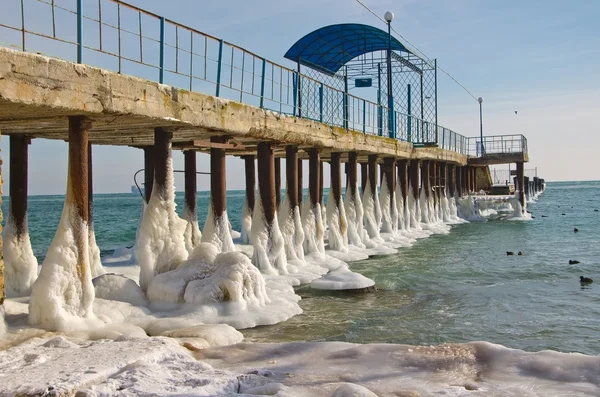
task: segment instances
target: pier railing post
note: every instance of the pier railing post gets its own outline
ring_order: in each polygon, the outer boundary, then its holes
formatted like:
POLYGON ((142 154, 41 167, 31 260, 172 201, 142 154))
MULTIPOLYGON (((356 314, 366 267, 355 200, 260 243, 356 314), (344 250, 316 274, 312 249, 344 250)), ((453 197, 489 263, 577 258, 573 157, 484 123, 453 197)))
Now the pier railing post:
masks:
POLYGON ((77 63, 82 64, 83 48, 83 0, 77 0, 77 15, 76 13, 77 21, 77 63))
POLYGON ((261 110, 262 109, 264 108, 264 101, 265 85, 266 75, 265 77, 266 71, 266 59, 263 58, 262 63, 261 83, 260 105, 261 110))
POLYGON ((215 96, 219 97, 220 95, 221 78, 222 70, 223 45, 224 44, 223 39, 219 40, 219 47, 217 65, 216 89, 216 91, 215 96))
POLYGON ((165 54, 165 20, 164 16, 159 18, 160 24, 160 39, 159 43, 160 47, 159 54, 159 83, 164 84, 164 72, 165 66, 164 68, 165 54))

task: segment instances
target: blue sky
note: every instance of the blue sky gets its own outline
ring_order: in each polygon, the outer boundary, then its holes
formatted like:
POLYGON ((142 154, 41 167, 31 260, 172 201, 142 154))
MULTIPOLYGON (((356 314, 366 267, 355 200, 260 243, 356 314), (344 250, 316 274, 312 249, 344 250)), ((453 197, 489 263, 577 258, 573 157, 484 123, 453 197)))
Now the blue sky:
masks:
MULTIPOLYGON (((582 180, 599 179, 596 170, 600 164, 597 153, 600 142, 598 123, 595 119, 600 102, 600 1, 578 0, 573 2, 532 0, 519 1, 435 0, 364 0, 379 16, 390 10, 395 13, 394 28, 463 84, 475 95, 484 97, 484 134, 523 134, 528 138, 530 161, 526 168, 538 167, 539 173, 548 180, 582 180)), ((293 67, 282 56, 294 42, 314 29, 334 23, 357 22, 385 28, 383 24, 354 0, 305 0, 301 2, 265 0, 249 1, 129 0, 135 5, 238 45, 276 62, 293 67)), ((67 143, 34 139, 30 149, 30 194, 61 194, 65 192, 67 143)), ((94 192, 123 192, 129 190, 134 172, 143 167, 142 151, 130 148, 94 147, 94 192)), ((478 105, 462 88, 440 73, 439 98, 439 123, 466 136, 478 135, 479 130, 478 105)), ((228 189, 241 189, 244 185, 241 161, 229 157, 227 175, 228 189)), ((8 139, 1 140, 4 180, 8 181, 8 139)), ((208 170, 208 156, 198 155, 198 170, 208 170)), ((183 155, 174 153, 175 168, 183 169, 183 155)), ((199 176, 199 190, 208 190, 208 179, 199 176)), ((183 179, 176 176, 176 189, 183 190, 183 179)), ((95 2, 84 0, 84 7, 95 2)), ((61 0, 67 5, 73 0, 61 0)))

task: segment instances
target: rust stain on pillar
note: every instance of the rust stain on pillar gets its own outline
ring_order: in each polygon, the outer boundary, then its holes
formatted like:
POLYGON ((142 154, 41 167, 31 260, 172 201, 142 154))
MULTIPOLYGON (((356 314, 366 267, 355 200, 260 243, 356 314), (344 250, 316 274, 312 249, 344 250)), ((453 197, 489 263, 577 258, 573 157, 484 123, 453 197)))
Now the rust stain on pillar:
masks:
POLYGON ((263 208, 266 224, 271 225, 275 217, 276 211, 275 171, 274 153, 270 142, 260 142, 257 146, 257 157, 258 177, 259 193, 263 208))
POLYGON ((185 194, 185 205, 188 209, 193 220, 197 219, 197 179, 196 170, 197 172, 196 152, 193 150, 184 151, 184 176, 185 180, 184 184, 185 194))
POLYGON ((92 145, 88 142, 88 216, 90 228, 89 233, 91 233, 91 226, 93 223, 93 172, 92 149, 92 145))
POLYGON ((172 132, 166 130, 162 128, 155 128, 154 133, 154 141, 155 167, 154 171, 155 177, 155 185, 152 189, 156 189, 161 200, 168 200, 167 193, 167 182, 169 177, 168 173, 173 171, 168 169, 168 164, 171 157, 171 148, 172 132))
POLYGON ((368 163, 360 163, 361 167, 361 194, 363 194, 363 196, 366 189, 368 173, 368 163))
POLYGON ((428 160, 423 160, 421 166, 421 189, 425 191, 426 198, 427 197, 429 197, 431 192, 430 175, 430 161, 428 160))
POLYGON ((297 187, 298 200, 298 204, 301 210, 303 199, 303 161, 299 157, 298 161, 297 170, 298 174, 297 179, 298 182, 297 187))
POLYGON ((408 168, 409 160, 398 160, 397 165, 398 178, 400 185, 400 190, 405 203, 408 196, 408 168))
POLYGON ((299 163, 298 158, 298 150, 296 146, 290 146, 286 146, 286 185, 287 183, 286 194, 290 204, 291 209, 299 205, 299 196, 298 192, 299 188, 298 183, 298 175, 299 177, 298 166, 299 163))
POLYGON ((332 191, 332 195, 337 207, 341 206, 341 153, 331 153, 330 168, 331 179, 330 183, 330 187, 332 191))
POLYGON ((275 190, 275 204, 277 209, 279 208, 281 201, 281 163, 280 158, 274 158, 274 172, 275 178, 274 176, 275 190))
POLYGON ((409 174, 410 184, 412 188, 413 192, 413 196, 416 201, 419 197, 419 171, 421 167, 420 160, 411 160, 409 164, 409 174))
POLYGON ((323 162, 322 159, 319 163, 319 192, 318 190, 319 198, 319 203, 323 204, 323 200, 324 180, 324 171, 323 162))
MULTIPOLYGON (((213 213, 216 218, 222 216, 226 210, 226 175, 225 150, 217 148, 210 148, 211 184, 211 198, 213 213)), ((226 137, 214 136, 209 140, 214 143, 226 143, 226 137)))
POLYGON ((368 171, 370 187, 373 199, 376 199, 377 195, 377 161, 378 155, 374 154, 368 155, 368 171))
MULTIPOLYGON (((81 224, 89 225, 88 188, 89 184, 88 177, 88 137, 91 124, 84 116, 71 116, 69 119, 69 149, 68 172, 68 184, 66 201, 66 205, 72 205, 76 215, 81 224)), ((76 270, 78 278, 83 284, 88 276, 89 268, 89 264, 85 261, 89 238, 87 230, 83 230, 75 224, 73 230, 73 236, 77 249, 77 265, 76 270)))
POLYGON ((320 203, 319 198, 320 200, 319 188, 321 185, 320 179, 321 173, 319 168, 321 164, 320 155, 318 149, 309 149, 308 153, 309 155, 309 189, 310 201, 313 207, 318 203, 320 203))
POLYGON ((256 175, 254 156, 252 155, 246 155, 248 156, 243 156, 245 164, 245 175, 246 197, 250 214, 253 211, 255 202, 255 173, 256 175))
POLYGON ((155 157, 154 150, 154 146, 147 146, 143 148, 144 152, 144 198, 147 204, 149 202, 153 188, 154 180, 154 163, 155 157))
MULTIPOLYGON (((389 157, 384 159, 383 168, 384 177, 386 181, 388 188, 390 192, 390 203, 392 203, 394 197, 396 185, 396 159, 389 157)), ((390 209, 391 211, 391 206, 390 209)))
POLYGON ((525 213, 526 209, 525 208, 525 203, 526 197, 525 199, 524 178, 524 163, 522 162, 518 162, 516 163, 517 167, 517 179, 519 187, 519 200, 522 207, 522 213, 525 213))
POLYGON ((357 152, 350 152, 348 162, 346 163, 347 179, 347 188, 353 196, 356 192, 357 186, 357 160, 358 156, 357 152))
POLYGON ((17 237, 20 238, 24 232, 26 227, 27 203, 28 179, 28 147, 29 139, 21 135, 15 135, 10 137, 10 156, 9 161, 10 167, 9 206, 10 212, 15 223, 17 237))

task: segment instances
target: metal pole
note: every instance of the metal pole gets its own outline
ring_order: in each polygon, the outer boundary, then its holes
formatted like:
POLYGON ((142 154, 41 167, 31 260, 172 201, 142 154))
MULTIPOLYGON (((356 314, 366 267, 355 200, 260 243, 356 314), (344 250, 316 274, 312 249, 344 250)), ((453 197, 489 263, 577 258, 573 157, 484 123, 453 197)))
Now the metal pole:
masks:
POLYGON ((394 119, 394 107, 392 89, 392 81, 391 58, 391 21, 388 21, 388 41, 387 62, 387 66, 388 104, 388 122, 389 138, 395 138, 394 119))
POLYGON ((164 69, 165 47, 165 18, 161 16, 160 21, 160 41, 159 64, 159 83, 162 84, 164 83, 164 69))
POLYGON ((411 106, 411 84, 408 84, 407 87, 407 140, 408 142, 412 142, 412 127, 411 106))
POLYGON ((298 117, 301 118, 302 116, 302 111, 301 90, 301 71, 300 60, 298 57, 297 68, 297 97, 298 113, 298 117))
POLYGON ((480 152, 482 157, 485 154, 484 151, 483 135, 482 118, 482 106, 483 98, 479 97, 478 100, 480 109, 480 152))
POLYGON ((219 40, 219 47, 218 58, 217 71, 216 92, 215 96, 219 98, 220 92, 221 72, 221 67, 223 51, 223 40, 219 40))
POLYGON ((82 63, 83 44, 82 41, 83 19, 83 15, 82 4, 83 0, 77 0, 77 63, 82 63))

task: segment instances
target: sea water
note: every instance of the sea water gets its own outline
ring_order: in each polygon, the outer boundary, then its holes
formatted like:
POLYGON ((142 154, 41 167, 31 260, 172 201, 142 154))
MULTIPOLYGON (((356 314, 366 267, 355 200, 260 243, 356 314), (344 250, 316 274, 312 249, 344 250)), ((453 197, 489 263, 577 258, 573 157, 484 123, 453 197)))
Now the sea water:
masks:
MULTIPOLYGON (((529 351, 548 349, 596 355, 600 353, 597 337, 600 333, 600 211, 600 182, 550 183, 538 202, 527 206, 535 218, 529 221, 493 220, 454 225, 450 233, 418 240, 412 247, 400 249, 397 254, 350 263, 350 268, 376 281, 378 291, 372 294, 352 295, 318 291, 305 287, 298 288, 304 313, 281 324, 242 331, 248 341, 316 341, 383 342, 422 345, 433 345, 448 342, 487 341, 529 351), (580 274, 596 279, 596 283, 584 289, 579 284, 580 274), (579 260, 579 265, 568 265, 569 258, 579 260), (516 254, 508 257, 506 251, 516 254)), ((141 206, 140 196, 129 194, 94 195, 94 217, 97 242, 103 257, 111 255, 115 249, 134 244, 141 206)), ((63 196, 34 196, 29 198, 29 228, 34 252, 41 264, 58 224, 64 200, 63 196)), ((240 230, 244 191, 229 191, 227 209, 233 229, 240 230)), ((200 192, 198 196, 198 216, 202 226, 208 209, 209 192, 200 192)), ((177 211, 183 212, 183 193, 176 193, 177 211)), ((6 215, 8 199, 3 200, 3 210, 6 215)))

